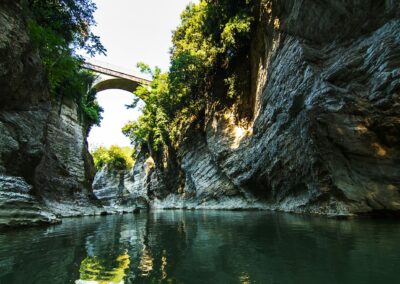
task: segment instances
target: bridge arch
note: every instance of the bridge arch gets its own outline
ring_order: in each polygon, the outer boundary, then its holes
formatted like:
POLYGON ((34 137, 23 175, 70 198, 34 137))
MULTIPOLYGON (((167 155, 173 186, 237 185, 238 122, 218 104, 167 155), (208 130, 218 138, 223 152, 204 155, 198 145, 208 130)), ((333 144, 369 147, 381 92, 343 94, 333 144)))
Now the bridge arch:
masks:
POLYGON ((91 61, 93 62, 85 62, 82 67, 91 71, 98 75, 92 87, 98 92, 110 89, 119 89, 134 93, 139 86, 144 85, 149 85, 150 81, 146 79, 138 77, 126 71, 119 67, 113 66, 109 64, 97 62, 91 61))
POLYGON ((111 89, 119 89, 133 93, 141 84, 137 82, 122 78, 116 78, 108 76, 100 75, 99 74, 93 85, 93 88, 98 92, 111 89))
POLYGON ((98 103, 104 108, 104 114, 111 113, 115 115, 104 115, 101 126, 95 126, 91 129, 87 139, 90 148, 93 149, 98 143, 106 145, 125 143, 122 139, 127 139, 120 130, 127 121, 134 119, 137 114, 141 112, 140 107, 145 103, 141 100, 135 113, 132 113, 133 109, 127 110, 126 105, 132 103, 132 96, 129 96, 129 93, 141 98, 134 93, 139 86, 149 85, 151 81, 136 76, 120 67, 110 65, 110 64, 92 60, 87 60, 81 67, 92 72, 96 77, 92 86, 97 92, 98 103), (109 94, 102 93, 102 91, 115 90, 123 90, 123 92, 113 92, 115 97, 110 98, 109 94))

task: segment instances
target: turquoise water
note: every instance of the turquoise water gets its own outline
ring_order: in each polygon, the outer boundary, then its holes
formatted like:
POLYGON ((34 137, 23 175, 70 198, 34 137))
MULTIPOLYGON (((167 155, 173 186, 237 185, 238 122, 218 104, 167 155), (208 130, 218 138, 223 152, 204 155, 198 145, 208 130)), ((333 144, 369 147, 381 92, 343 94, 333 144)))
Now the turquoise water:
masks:
POLYGON ((400 222, 393 220, 340 220, 263 212, 189 211, 156 211, 137 215, 128 215, 66 219, 61 225, 45 228, 34 228, 0 233, 0 283, 171 283, 400 283, 400 222))

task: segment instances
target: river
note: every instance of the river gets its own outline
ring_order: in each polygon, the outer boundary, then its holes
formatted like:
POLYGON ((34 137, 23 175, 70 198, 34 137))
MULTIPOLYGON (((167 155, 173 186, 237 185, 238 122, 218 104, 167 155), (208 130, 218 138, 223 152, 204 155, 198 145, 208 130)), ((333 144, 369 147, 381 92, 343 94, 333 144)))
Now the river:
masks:
POLYGON ((44 228, 30 228, 0 233, 0 284, 61 283, 247 283, 398 283, 400 268, 400 223, 395 220, 337 220, 325 218, 257 211, 251 212, 223 211, 167 211, 143 212, 137 215, 120 215, 64 219, 61 225, 44 228))

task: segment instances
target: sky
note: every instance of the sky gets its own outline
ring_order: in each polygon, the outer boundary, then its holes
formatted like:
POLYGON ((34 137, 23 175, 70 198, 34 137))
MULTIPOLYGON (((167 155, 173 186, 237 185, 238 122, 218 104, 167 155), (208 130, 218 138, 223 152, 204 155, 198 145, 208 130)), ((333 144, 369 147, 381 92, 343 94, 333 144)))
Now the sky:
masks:
MULTIPOLYGON (((188 4, 194 1, 186 0, 94 0, 98 8, 95 14, 97 26, 93 28, 94 33, 100 37, 103 44, 107 50, 106 56, 96 56, 94 59, 122 67, 140 76, 140 73, 136 67, 137 62, 144 62, 152 67, 159 66, 163 71, 167 71, 169 66, 169 50, 172 45, 171 41, 172 31, 179 25, 181 13, 188 4)), ((88 138, 89 148, 92 149, 99 146, 104 146, 108 147, 113 144, 128 146, 130 141, 121 133, 121 128, 127 121, 136 119, 140 114, 140 110, 126 110, 125 105, 131 103, 134 94, 120 90, 107 90, 98 93, 97 98, 100 105, 104 108, 103 119, 100 127, 93 127, 88 138)))

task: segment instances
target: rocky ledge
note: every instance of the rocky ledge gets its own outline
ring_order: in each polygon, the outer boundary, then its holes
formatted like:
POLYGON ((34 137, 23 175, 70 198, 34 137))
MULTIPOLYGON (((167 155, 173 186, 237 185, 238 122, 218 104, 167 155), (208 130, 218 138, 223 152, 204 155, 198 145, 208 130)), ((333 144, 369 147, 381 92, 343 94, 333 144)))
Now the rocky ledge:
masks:
POLYGON ((32 187, 19 177, 0 176, 0 227, 8 227, 29 225, 52 224, 60 223, 61 221, 51 212, 32 194, 32 187))

